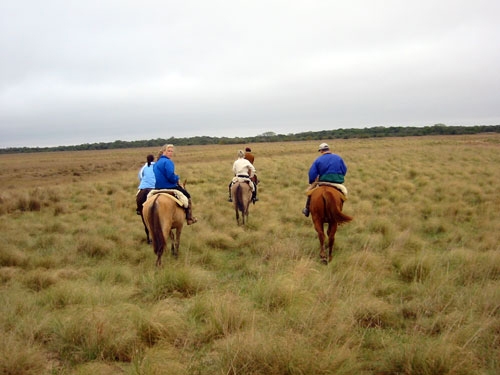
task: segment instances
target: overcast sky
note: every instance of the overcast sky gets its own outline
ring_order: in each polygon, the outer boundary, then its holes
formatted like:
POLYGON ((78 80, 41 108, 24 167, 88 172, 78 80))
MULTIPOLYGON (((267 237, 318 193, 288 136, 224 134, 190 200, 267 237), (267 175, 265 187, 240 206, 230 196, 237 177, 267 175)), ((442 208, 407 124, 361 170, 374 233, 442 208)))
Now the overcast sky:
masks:
POLYGON ((421 0, 417 1, 337 0, 155 0, 1 0, 0 8, 0 147, 73 145, 86 143, 198 136, 254 136, 267 132, 282 134, 343 128, 360 128, 377 126, 492 125, 500 125, 500 0, 421 0))

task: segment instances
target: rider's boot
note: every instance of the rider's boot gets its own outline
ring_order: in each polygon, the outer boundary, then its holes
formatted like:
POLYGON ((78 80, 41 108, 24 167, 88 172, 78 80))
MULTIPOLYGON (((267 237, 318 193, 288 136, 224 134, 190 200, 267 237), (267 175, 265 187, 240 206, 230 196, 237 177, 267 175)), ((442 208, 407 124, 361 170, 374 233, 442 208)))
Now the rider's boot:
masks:
POLYGON ((228 190, 229 194, 228 202, 232 202, 231 190, 232 182, 229 184, 229 186, 228 190))
POLYGON ((191 225, 197 222, 197 218, 192 216, 192 203, 190 198, 188 201, 188 208, 185 209, 187 225, 191 225))
POLYGON ((257 187, 255 183, 254 184, 254 190, 252 194, 252 200, 255 205, 255 202, 259 200, 257 196, 257 187))
POLYGON ((302 213, 307 217, 308 217, 310 212, 309 213, 310 199, 311 199, 309 195, 307 198, 307 199, 305 208, 302 211, 302 213))

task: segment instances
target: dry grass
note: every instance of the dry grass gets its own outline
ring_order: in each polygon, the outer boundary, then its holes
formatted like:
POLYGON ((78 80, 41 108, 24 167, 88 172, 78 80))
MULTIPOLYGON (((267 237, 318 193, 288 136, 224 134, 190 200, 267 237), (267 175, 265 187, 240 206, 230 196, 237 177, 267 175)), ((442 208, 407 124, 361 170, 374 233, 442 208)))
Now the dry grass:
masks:
POLYGON ((356 219, 337 231, 334 259, 327 267, 319 263, 319 244, 310 220, 301 215, 309 165, 315 159, 317 142, 297 142, 253 145, 259 179, 259 203, 251 206, 248 226, 238 227, 226 194, 233 161, 240 146, 179 146, 175 156, 177 170, 192 195, 198 224, 184 228, 178 260, 165 253, 163 269, 154 269, 155 258, 135 210, 136 174, 150 149, 8 155, 0 155, 0 225, 3 231, 0 246, 0 374, 345 374, 495 374, 500 372, 500 212, 500 168, 500 134, 484 134, 469 136, 328 140, 349 166, 346 182, 350 194, 344 210, 356 219))

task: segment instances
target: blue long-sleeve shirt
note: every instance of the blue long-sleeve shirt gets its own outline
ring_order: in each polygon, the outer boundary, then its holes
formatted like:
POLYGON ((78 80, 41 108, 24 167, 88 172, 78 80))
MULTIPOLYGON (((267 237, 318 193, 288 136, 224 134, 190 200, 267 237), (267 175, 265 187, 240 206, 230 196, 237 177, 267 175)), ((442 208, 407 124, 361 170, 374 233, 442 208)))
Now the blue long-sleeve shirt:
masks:
POLYGON ((319 181, 324 181, 336 183, 344 183, 344 177, 347 172, 347 168, 343 160, 339 155, 330 153, 324 153, 315 160, 311 166, 309 172, 309 184, 313 183, 319 176, 319 181))
POLYGON ((154 163, 152 163, 148 167, 147 162, 140 170, 138 174, 138 179, 139 177, 140 183, 137 189, 144 189, 148 188, 153 189, 155 188, 155 184, 154 163))
POLYGON ((154 165, 154 171, 156 180, 155 187, 157 189, 171 189, 177 187, 179 179, 179 176, 175 174, 175 167, 173 161, 168 158, 163 154, 159 159, 154 165))

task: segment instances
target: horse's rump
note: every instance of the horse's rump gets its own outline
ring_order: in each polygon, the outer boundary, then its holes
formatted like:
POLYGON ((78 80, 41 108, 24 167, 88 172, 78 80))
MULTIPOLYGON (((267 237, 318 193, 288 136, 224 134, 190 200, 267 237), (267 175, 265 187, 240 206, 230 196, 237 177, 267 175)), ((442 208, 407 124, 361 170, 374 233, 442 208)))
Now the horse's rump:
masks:
POLYGON ((233 198, 233 203, 235 210, 236 215, 236 219, 239 225, 239 212, 243 213, 242 214, 242 222, 244 225, 245 220, 248 216, 249 205, 250 205, 252 198, 252 187, 250 181, 236 181, 231 187, 231 194, 233 198))
POLYGON ((169 237, 171 237, 171 232, 174 228, 179 232, 176 241, 178 247, 178 242, 181 230, 182 230, 185 214, 184 208, 179 205, 175 200, 175 198, 168 194, 157 194, 150 196, 144 205, 144 214, 146 223, 152 236, 154 251, 159 258, 163 254, 164 248, 169 237))
POLYGON ((307 190, 306 193, 309 197, 313 192, 315 188, 322 186, 329 186, 334 188, 342 193, 341 198, 343 201, 347 200, 348 192, 346 187, 342 184, 336 183, 326 182, 314 181, 307 190))
POLYGON ((320 244, 320 257, 325 264, 332 260, 332 255, 335 239, 335 234, 339 225, 351 221, 353 218, 347 215, 342 212, 344 195, 340 191, 333 187, 329 186, 318 186, 310 193, 310 211, 315 230, 317 232, 320 244), (328 257, 325 251, 325 239, 324 224, 327 223, 328 249, 328 257))
POLYGON ((346 198, 343 193, 334 187, 326 186, 319 186, 311 191, 311 205, 310 210, 313 217, 322 217, 322 222, 327 223, 333 223, 342 224, 351 221, 353 218, 347 215, 342 212, 343 204, 346 198))
POLYGON ((254 189, 254 185, 255 183, 253 179, 249 177, 244 177, 235 176, 232 180, 232 186, 233 186, 238 183, 246 183, 250 188, 252 192, 254 189))
POLYGON ((153 195, 155 196, 150 196, 144 204, 145 212, 146 213, 145 218, 146 223, 152 236, 154 251, 157 256, 159 249, 163 249, 166 243, 166 240, 162 232, 159 210, 158 197, 159 199, 160 195, 153 195))
POLYGON ((235 202, 237 206, 238 210, 242 211, 242 213, 245 209, 244 205, 243 204, 242 194, 243 194, 241 183, 236 183, 235 186, 235 192, 234 196, 235 198, 235 202))
MULTIPOLYGON (((245 192, 248 196, 248 191, 252 189, 248 181, 238 181, 232 185, 232 194, 234 199, 235 209, 237 209, 243 213, 248 209, 249 202, 248 199, 245 199, 245 192)), ((251 192, 250 197, 251 199, 251 192)))

